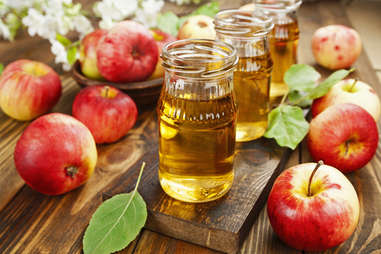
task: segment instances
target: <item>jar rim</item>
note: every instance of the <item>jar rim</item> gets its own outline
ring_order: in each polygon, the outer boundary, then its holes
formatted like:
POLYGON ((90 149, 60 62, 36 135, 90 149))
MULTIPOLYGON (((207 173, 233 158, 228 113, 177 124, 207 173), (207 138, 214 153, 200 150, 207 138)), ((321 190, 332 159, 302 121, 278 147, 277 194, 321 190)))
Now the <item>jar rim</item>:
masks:
POLYGON ((184 39, 175 41, 165 44, 162 50, 161 57, 163 61, 162 65, 166 70, 175 72, 177 75, 182 76, 191 77, 200 76, 197 78, 210 78, 220 76, 232 70, 238 62, 237 52, 234 46, 222 41, 207 39, 184 39), (211 64, 218 67, 210 69, 211 64))
POLYGON ((241 39, 247 39, 266 36, 273 28, 272 18, 264 13, 263 11, 256 11, 256 12, 245 10, 233 9, 229 9, 218 12, 215 17, 214 23, 216 32, 233 37, 238 37, 241 39))
POLYGON ((302 0, 275 0, 271 2, 270 3, 263 0, 254 0, 255 11, 257 8, 266 12, 283 13, 287 13, 292 12, 298 9, 302 3, 302 0))

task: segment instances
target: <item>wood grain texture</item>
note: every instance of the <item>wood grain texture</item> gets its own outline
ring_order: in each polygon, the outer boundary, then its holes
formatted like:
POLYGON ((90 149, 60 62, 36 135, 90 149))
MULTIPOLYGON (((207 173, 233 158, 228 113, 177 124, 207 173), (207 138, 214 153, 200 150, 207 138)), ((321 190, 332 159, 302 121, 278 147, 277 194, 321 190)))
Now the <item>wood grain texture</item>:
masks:
MULTIPOLYGON (((26 124, 15 121, 0 113, 0 171, 2 175, 0 181, 0 253, 81 253, 82 235, 92 213, 102 201, 105 192, 111 194, 130 191, 135 183, 141 160, 146 160, 149 166, 142 177, 147 178, 148 171, 157 170, 152 161, 145 155, 153 152, 150 141, 154 136, 147 134, 155 128, 155 124, 145 119, 153 118, 152 109, 139 109, 141 114, 136 127, 120 143, 131 145, 131 150, 117 146, 98 146, 101 157, 93 183, 85 186, 66 195, 57 197, 47 197, 39 194, 24 186, 14 169, 12 153, 15 142, 26 124), (137 154, 131 155, 132 148, 137 154), (103 165, 113 165, 108 167, 103 165)), ((375 156, 363 169, 347 175, 353 184, 359 196, 361 207, 359 224, 353 236, 341 245, 323 253, 381 253, 381 170, 381 153, 380 145, 375 156)), ((300 22, 301 36, 299 51, 299 62, 315 65, 310 47, 310 39, 314 31, 320 26, 337 23, 350 25, 343 8, 337 1, 322 1, 324 2, 304 3, 298 14, 300 22)), ((183 253, 217 254, 218 252, 156 233, 149 230, 143 230, 138 238, 120 253, 142 253, 146 254, 183 253)), ((281 242, 272 230, 267 217, 266 209, 262 209, 239 253, 245 254, 264 253, 301 253, 290 248, 281 242)), ((49 52, 49 44, 38 38, 24 38, 21 34, 15 44, 0 41, 0 61, 6 63, 19 58, 34 58, 55 66, 49 52)), ((372 85, 380 96, 381 86, 364 50, 355 65, 356 71, 353 75, 372 85)), ((53 111, 70 112, 72 100, 79 89, 70 79, 64 79, 64 96, 53 111)), ((293 154, 287 166, 291 166, 303 161, 312 161, 304 144, 293 154)), ((165 8, 184 14, 189 13, 192 8, 184 7, 177 8, 168 3, 165 8)), ((222 8, 236 7, 246 1, 220 1, 222 8)), ((322 68, 314 66, 325 75, 329 73, 322 68)), ((91 1, 81 0, 89 5, 91 1)))

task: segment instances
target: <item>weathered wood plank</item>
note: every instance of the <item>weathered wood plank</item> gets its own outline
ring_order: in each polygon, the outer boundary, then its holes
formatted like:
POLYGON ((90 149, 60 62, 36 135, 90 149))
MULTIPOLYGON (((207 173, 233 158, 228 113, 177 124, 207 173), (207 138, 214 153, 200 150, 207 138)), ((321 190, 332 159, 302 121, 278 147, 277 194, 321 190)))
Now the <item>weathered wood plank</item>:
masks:
MULTIPOLYGON (((12 155, 14 149, 0 149, 0 170, 4 177, 0 180, 0 211, 2 202, 5 203, 18 191, 17 195, 13 199, 0 213, 0 253, 80 253, 82 235, 91 214, 101 202, 103 191, 113 194, 130 190, 135 182, 137 174, 131 171, 137 171, 140 165, 136 162, 141 158, 150 163, 154 162, 146 157, 133 157, 128 149, 100 146, 99 151, 105 157, 100 162, 107 165, 111 160, 112 168, 101 167, 99 175, 93 177, 99 182, 106 181, 93 189, 85 186, 64 196, 48 198, 33 191, 26 187, 19 189, 22 184, 16 185, 20 180, 14 170, 12 155), (2 171, 5 164, 8 170, 2 171), (122 163, 127 158, 128 164, 122 163), (75 222, 69 223, 74 218, 75 222), (86 214, 82 213, 86 209, 86 214)), ((381 200, 381 174, 380 170, 381 152, 380 147, 374 159, 361 170, 348 176, 354 185, 359 195, 361 206, 361 216, 359 225, 354 235, 342 245, 324 253, 381 253, 381 216, 379 212, 381 200)), ((310 49, 310 39, 315 29, 323 25, 334 23, 338 23, 350 25, 342 7, 336 1, 327 1, 323 3, 304 3, 299 14, 301 32, 299 62, 315 64, 310 49)), ((178 253, 216 253, 208 249, 163 236, 148 230, 144 230, 139 238, 125 250, 120 253, 178 253)), ((267 218, 266 210, 264 208, 260 214, 242 248, 240 253, 301 253, 286 247, 274 234, 267 218)), ((139 119, 139 123, 123 141, 130 144, 142 154, 152 148, 136 141, 143 136, 147 128, 155 128, 144 120, 150 112, 143 110, 143 116, 139 119)), ((381 94, 381 87, 376 75, 372 69, 364 51, 354 66, 358 69, 354 75, 373 85, 378 94, 381 94)), ((12 120, 8 122, 8 118, 0 113, 0 144, 6 139, 14 145, 17 139, 11 136, 14 128, 23 128, 12 120)), ((305 146, 301 149, 303 161, 311 161, 305 146)), ((66 112, 70 112, 71 103, 64 103, 59 108, 66 112)), ((1 50, 8 48, 0 46, 0 62, 7 55, 1 50)), ((73 98, 78 88, 74 85, 70 86, 73 90, 69 93, 73 98)), ((30 56, 30 52, 23 56, 21 48, 14 54, 21 54, 17 58, 30 56)), ((298 159, 294 153, 289 165, 296 164, 298 159)), ((180 13, 190 12, 185 7, 181 7, 180 13)), ((328 72, 317 66, 319 71, 327 74, 328 72)), ((153 167, 146 169, 145 177, 148 170, 157 170, 153 167)), ((144 139, 153 139, 152 135, 144 139)), ((230 1, 220 1, 224 3, 230 1)))
POLYGON ((162 235, 149 230, 144 230, 137 246, 136 247, 134 254, 218 254, 222 252, 220 252, 211 250, 203 247, 179 240, 162 235))

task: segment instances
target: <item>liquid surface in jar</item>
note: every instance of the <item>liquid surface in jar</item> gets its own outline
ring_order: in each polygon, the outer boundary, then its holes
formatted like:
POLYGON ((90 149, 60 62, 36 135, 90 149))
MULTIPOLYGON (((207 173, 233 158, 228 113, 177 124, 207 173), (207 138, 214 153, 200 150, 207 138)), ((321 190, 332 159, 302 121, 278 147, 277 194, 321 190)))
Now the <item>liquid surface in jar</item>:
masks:
POLYGON ((204 202, 214 200, 225 194, 230 188, 234 179, 233 166, 235 139, 235 125, 236 111, 231 92, 222 96, 207 100, 195 100, 187 99, 187 94, 176 98, 163 90, 158 108, 159 128, 159 154, 160 158, 159 171, 159 177, 161 185, 165 192, 176 199, 188 202, 204 202))
POLYGON ((274 63, 271 79, 271 89, 270 93, 271 101, 278 100, 280 101, 283 95, 288 92, 288 88, 283 80, 284 74, 291 66, 297 62, 297 50, 299 35, 298 23, 295 17, 284 16, 279 18, 273 17, 274 27, 270 35, 270 51, 272 59, 274 63))
POLYGON ((252 57, 240 57, 236 70, 234 73, 234 88, 238 109, 236 139, 236 141, 248 141, 256 139, 260 137, 264 134, 267 127, 267 117, 269 110, 269 108, 270 75, 271 75, 272 62, 269 54, 264 54, 264 55, 252 57))

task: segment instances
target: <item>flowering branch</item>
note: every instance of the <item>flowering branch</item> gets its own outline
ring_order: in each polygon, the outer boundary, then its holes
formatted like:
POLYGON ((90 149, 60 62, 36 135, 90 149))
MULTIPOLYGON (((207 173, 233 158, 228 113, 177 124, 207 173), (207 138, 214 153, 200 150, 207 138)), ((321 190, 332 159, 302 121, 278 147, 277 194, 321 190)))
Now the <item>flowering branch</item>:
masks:
POLYGON ((128 18, 133 19, 149 27, 156 27, 157 16, 164 4, 164 0, 103 0, 96 2, 93 8, 94 14, 88 13, 82 10, 81 4, 72 2, 72 0, 0 0, 0 37, 12 41, 15 37, 19 28, 23 26, 27 28, 29 35, 33 36, 37 35, 50 41, 51 45, 51 50, 55 56, 55 62, 63 65, 63 70, 68 70, 78 57, 78 51, 79 41, 72 42, 64 36, 73 31, 77 33, 80 40, 85 35, 94 30, 93 26, 87 16, 94 15, 100 19, 99 24, 99 28, 109 29, 115 23, 128 18))

